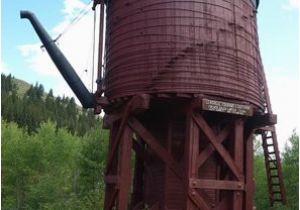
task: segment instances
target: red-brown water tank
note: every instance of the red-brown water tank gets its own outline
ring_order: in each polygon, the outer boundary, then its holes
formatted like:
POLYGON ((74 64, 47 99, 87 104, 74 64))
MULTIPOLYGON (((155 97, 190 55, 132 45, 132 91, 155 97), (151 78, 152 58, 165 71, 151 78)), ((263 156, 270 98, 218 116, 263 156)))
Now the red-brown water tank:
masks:
POLYGON ((106 68, 105 83, 106 89, 105 94, 110 100, 142 93, 177 93, 200 94, 238 100, 262 107, 261 86, 261 75, 262 67, 258 44, 255 8, 251 0, 112 0, 107 2, 107 20, 105 62, 106 68))

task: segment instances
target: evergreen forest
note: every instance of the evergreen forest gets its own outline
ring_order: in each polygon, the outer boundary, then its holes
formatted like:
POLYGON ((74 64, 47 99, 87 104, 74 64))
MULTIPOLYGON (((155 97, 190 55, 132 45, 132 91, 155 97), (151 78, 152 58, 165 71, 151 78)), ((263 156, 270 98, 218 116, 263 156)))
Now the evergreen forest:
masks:
MULTIPOLYGON (((108 131, 102 129, 102 119, 91 111, 83 109, 76 104, 74 98, 64 97, 55 97, 52 90, 46 93, 42 84, 29 85, 25 88, 11 75, 1 74, 1 165, 1 209, 6 210, 98 210, 103 209, 104 191, 104 185, 103 176, 108 145, 108 131)), ((279 205, 271 208, 269 203, 263 152, 259 139, 255 141, 254 171, 255 175, 255 202, 256 210, 299 210, 299 135, 295 130, 286 141, 286 146, 281 152, 283 170, 288 200, 288 206, 279 205)))

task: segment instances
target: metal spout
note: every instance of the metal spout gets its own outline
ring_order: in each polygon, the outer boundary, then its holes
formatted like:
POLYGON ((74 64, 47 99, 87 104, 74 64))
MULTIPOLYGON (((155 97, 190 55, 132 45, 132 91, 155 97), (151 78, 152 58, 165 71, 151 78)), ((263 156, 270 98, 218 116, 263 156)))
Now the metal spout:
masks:
POLYGON ((70 87, 81 103, 84 108, 94 108, 94 99, 93 94, 90 93, 77 74, 72 66, 68 61, 63 54, 56 45, 55 43, 49 35, 33 13, 29 11, 21 11, 19 17, 28 19, 31 23, 36 32, 48 53, 54 63, 70 87))

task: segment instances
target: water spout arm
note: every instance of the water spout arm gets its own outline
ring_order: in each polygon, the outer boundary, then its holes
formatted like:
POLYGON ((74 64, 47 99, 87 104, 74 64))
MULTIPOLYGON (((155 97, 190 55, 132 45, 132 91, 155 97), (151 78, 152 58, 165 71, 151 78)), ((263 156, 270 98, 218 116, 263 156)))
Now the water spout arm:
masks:
POLYGON ((24 18, 28 19, 31 23, 36 32, 48 53, 54 63, 74 93, 81 103, 84 108, 93 108, 95 104, 93 94, 88 91, 88 90, 81 80, 72 66, 68 61, 52 39, 41 24, 33 13, 29 11, 20 11, 20 15, 22 19, 24 18))

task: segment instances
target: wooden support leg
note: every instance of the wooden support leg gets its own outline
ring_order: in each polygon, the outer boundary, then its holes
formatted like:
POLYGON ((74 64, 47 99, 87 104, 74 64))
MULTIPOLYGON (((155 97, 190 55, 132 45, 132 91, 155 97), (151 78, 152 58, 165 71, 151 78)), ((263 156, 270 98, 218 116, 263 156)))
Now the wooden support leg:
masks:
MULTIPOLYGON (((106 210, 110 210, 113 208, 115 201, 115 200, 117 193, 117 183, 113 183, 109 182, 106 181, 105 198, 104 205, 104 209, 106 210)), ((108 153, 108 157, 110 157, 112 152, 112 144, 113 146, 118 128, 119 127, 115 124, 114 123, 111 127, 110 132, 109 146, 108 153)), ((113 166, 110 170, 108 174, 105 175, 108 176, 117 176, 117 156, 118 155, 114 156, 112 160, 113 162, 113 166)))
MULTIPOLYGON (((241 120, 237 119, 235 122, 234 129, 234 140, 233 138, 234 144, 234 160, 235 164, 239 170, 240 171, 242 172, 243 171, 244 157, 244 122, 241 120)), ((243 204, 243 196, 241 191, 235 191, 233 194, 233 210, 242 210, 243 204)), ((240 180, 243 184, 244 182, 243 177, 241 174, 239 182, 240 180)))
POLYGON ((117 210, 127 210, 129 202, 128 203, 129 198, 129 195, 131 187, 131 159, 132 139, 132 135, 133 137, 132 130, 127 126, 125 126, 122 136, 122 138, 120 148, 119 170, 119 191, 117 205, 118 206, 117 210))
POLYGON ((254 190, 253 171, 253 152, 254 154, 253 147, 253 136, 252 132, 247 136, 245 137, 246 141, 246 153, 245 170, 246 178, 245 176, 246 181, 245 198, 245 210, 252 210, 253 208, 253 198, 254 190))
POLYGON ((199 129, 196 124, 193 118, 193 114, 191 110, 187 115, 187 119, 186 135, 187 137, 185 143, 185 174, 184 178, 185 184, 186 206, 185 210, 194 210, 198 209, 209 210, 210 208, 207 204, 205 200, 200 196, 196 189, 190 187, 194 184, 190 182, 193 178, 197 178, 198 176, 197 158, 199 154, 199 129))
POLYGON ((187 116, 187 123, 186 134, 187 136, 185 144, 185 163, 186 167, 185 172, 186 172, 185 177, 186 200, 186 208, 184 209, 189 210, 196 209, 194 204, 190 198, 190 196, 195 196, 197 192, 193 189, 193 190, 190 189, 190 185, 189 180, 193 177, 197 177, 197 170, 196 166, 199 147, 198 145, 199 141, 199 130, 195 124, 192 118, 192 112, 189 112, 187 116))

